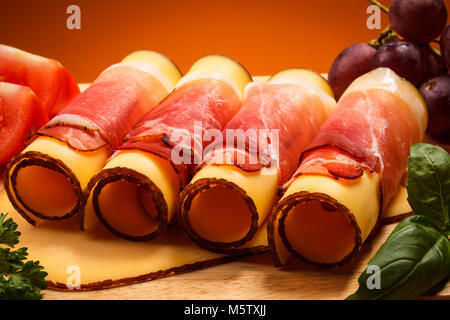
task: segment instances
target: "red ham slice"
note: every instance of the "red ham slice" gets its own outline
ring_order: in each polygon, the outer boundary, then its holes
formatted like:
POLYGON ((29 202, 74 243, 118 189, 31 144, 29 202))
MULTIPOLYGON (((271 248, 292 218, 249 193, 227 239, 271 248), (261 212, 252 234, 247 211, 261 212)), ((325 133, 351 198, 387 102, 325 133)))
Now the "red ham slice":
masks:
POLYGON ((240 108, 241 101, 231 86, 224 81, 212 79, 199 79, 191 81, 175 90, 155 109, 140 120, 126 137, 121 149, 142 150, 162 157, 171 161, 171 153, 175 145, 182 146, 183 150, 193 155, 190 163, 173 164, 179 175, 183 186, 188 181, 188 177, 195 165, 194 157, 202 157, 197 153, 210 143, 202 138, 194 139, 194 135, 197 131, 203 136, 206 130, 213 129, 222 130, 226 124, 240 108), (190 143, 186 143, 184 137, 190 137, 190 143), (196 123, 202 126, 195 129, 196 123))
POLYGON ((340 100, 337 107, 324 124, 317 135, 302 156, 302 161, 293 178, 303 174, 312 174, 329 175, 337 178, 354 179, 361 175, 363 169, 380 172, 383 205, 382 209, 386 208, 392 198, 397 192, 399 184, 407 166, 410 145, 420 140, 420 130, 414 115, 404 101, 389 91, 380 89, 371 89, 363 92, 357 91, 349 94, 340 100))
POLYGON ((235 165, 246 171, 257 171, 265 167, 273 165, 279 166, 281 184, 291 177, 298 165, 301 153, 316 134, 327 116, 327 108, 319 96, 308 92, 309 88, 291 84, 254 84, 247 90, 247 97, 241 109, 231 121, 225 127, 224 136, 228 135, 226 130, 233 130, 237 138, 232 145, 227 145, 221 150, 214 150, 205 157, 205 162, 209 163, 220 164, 220 160, 232 159, 235 165), (271 137, 270 131, 279 133, 272 138, 279 138, 278 149, 275 141, 270 141, 271 137), (267 143, 258 143, 258 139, 266 137, 262 130, 268 133, 267 143), (238 140, 245 141, 245 150, 236 145, 238 140), (248 129, 257 131, 257 135, 245 135, 248 129), (245 161, 238 161, 240 157, 245 157, 245 161), (260 149, 255 150, 255 146, 260 149))
POLYGON ((80 151, 92 151, 107 145, 112 149, 118 148, 122 143, 122 139, 135 123, 156 106, 167 95, 167 91, 159 81, 152 75, 135 67, 125 64, 118 64, 106 70, 80 95, 39 131, 37 135, 49 136, 65 142, 71 147, 80 151))

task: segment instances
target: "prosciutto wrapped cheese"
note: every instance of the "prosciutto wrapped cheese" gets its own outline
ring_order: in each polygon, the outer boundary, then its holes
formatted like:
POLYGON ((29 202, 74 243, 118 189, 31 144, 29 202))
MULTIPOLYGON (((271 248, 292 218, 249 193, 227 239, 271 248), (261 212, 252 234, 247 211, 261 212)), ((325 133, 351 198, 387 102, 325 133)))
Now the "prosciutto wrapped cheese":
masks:
POLYGON ((181 76, 179 70, 170 60, 158 53, 149 51, 139 51, 128 56, 121 63, 111 66, 100 75, 91 86, 61 111, 37 133, 37 138, 21 153, 8 164, 4 181, 6 191, 11 202, 18 212, 29 222, 34 225, 43 220, 61 220, 70 218, 81 211, 85 202, 83 192, 90 178, 101 170, 113 150, 120 146, 123 137, 136 122, 169 94, 181 76))
POLYGON ((277 189, 291 177, 297 166, 301 153, 312 140, 336 103, 328 83, 318 74, 312 71, 303 69, 288 69, 275 75, 265 83, 250 83, 246 89, 246 99, 241 109, 226 126, 223 131, 224 143, 210 150, 191 182, 183 191, 180 198, 180 217, 188 237, 202 247, 212 251, 231 254, 251 253, 267 249, 266 218, 277 199, 277 189))
POLYGON ((51 118, 55 115, 78 95, 80 91, 76 82, 66 69, 56 60, 46 58, 36 55, 8 46, 0 44, 0 81, 12 83, 29 87, 38 97, 48 117, 51 118))
POLYGON ((421 141, 424 135, 427 122, 427 113, 426 106, 420 94, 414 86, 387 68, 380 68, 366 74, 355 80, 345 92, 332 113, 321 128, 318 134, 302 155, 301 163, 293 177, 285 186, 287 190, 274 209, 268 227, 269 242, 276 264, 282 266, 291 255, 301 260, 327 267, 346 264, 359 251, 363 243, 376 228, 382 212, 386 209, 397 192, 406 169, 410 146, 421 141))
MULTIPOLYGON (((153 239, 166 229, 169 222, 173 219, 180 190, 189 180, 191 171, 202 157, 202 148, 210 142, 203 138, 205 133, 212 129, 221 130, 240 108, 244 87, 252 78, 240 64, 227 57, 216 55, 210 55, 202 58, 195 62, 188 73, 181 79, 176 88, 158 107, 143 117, 125 137, 125 142, 120 149, 108 162, 101 172, 94 177, 89 184, 92 210, 105 227, 115 234, 126 239, 139 241, 153 239)), ((84 225, 89 228, 90 217, 88 210, 84 225)))

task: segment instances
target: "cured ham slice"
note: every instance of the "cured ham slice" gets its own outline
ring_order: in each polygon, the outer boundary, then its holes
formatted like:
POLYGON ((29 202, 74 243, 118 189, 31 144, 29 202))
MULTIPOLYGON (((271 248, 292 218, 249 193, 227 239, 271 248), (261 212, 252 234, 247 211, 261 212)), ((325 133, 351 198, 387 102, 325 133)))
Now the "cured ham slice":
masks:
MULTIPOLYGON (((235 61, 227 57, 216 55, 200 58, 177 85, 176 89, 156 108, 143 117, 125 137, 125 142, 117 153, 109 160, 104 169, 89 182, 92 210, 105 227, 120 237, 131 240, 148 240, 154 238, 164 231, 174 216, 180 190, 189 180, 191 173, 202 153, 202 148, 210 142, 203 139, 208 130, 215 130, 220 132, 240 108, 244 87, 252 79, 247 71, 235 61)), ((86 211, 85 227, 89 228, 90 214, 86 211)))
POLYGON ((285 184, 285 193, 274 209, 268 228, 270 246, 277 265, 281 265, 292 255, 298 259, 324 266, 342 265, 351 260, 360 249, 362 244, 377 227, 381 216, 397 193, 406 170, 410 146, 421 141, 424 135, 427 122, 426 106, 420 94, 413 85, 386 68, 380 68, 366 74, 355 80, 342 96, 335 109, 321 128, 317 136, 303 153, 300 165, 291 180, 285 184))
POLYGON ((158 53, 149 51, 139 51, 128 56, 120 63, 112 66, 103 72, 90 87, 74 100, 40 130, 32 143, 8 164, 4 181, 6 191, 10 200, 18 212, 31 224, 37 224, 44 220, 60 220, 67 219, 81 212, 85 203, 84 191, 90 178, 101 170, 114 148, 118 146, 126 132, 143 116, 167 96, 181 76, 177 68, 170 60, 158 53))
POLYGON ((56 60, 46 58, 36 55, 8 46, 0 44, 0 81, 3 81, 29 87, 39 98, 41 103, 49 118, 54 116, 78 95, 80 91, 76 82, 66 69, 56 60))
POLYGON ((265 83, 250 83, 246 89, 246 99, 241 109, 226 126, 223 131, 224 143, 210 150, 193 179, 183 191, 180 198, 180 217, 189 238, 204 248, 221 253, 238 254, 267 250, 266 218, 277 199, 277 189, 291 177, 295 170, 302 152, 316 135, 320 127, 336 104, 332 92, 325 79, 313 71, 301 69, 288 69, 275 75, 265 83))
POLYGON ((22 151, 25 145, 26 140, 30 133, 38 129, 48 121, 47 114, 39 100, 32 90, 26 87, 5 82, 0 82, 0 165, 4 165, 15 155, 22 151))

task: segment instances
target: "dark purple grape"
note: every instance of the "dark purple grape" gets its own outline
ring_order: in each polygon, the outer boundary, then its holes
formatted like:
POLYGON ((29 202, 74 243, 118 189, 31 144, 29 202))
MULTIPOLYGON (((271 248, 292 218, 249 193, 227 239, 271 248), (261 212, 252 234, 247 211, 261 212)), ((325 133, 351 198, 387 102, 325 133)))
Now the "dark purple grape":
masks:
POLYGON ((450 66, 450 25, 448 25, 444 30, 441 36, 440 42, 441 52, 443 57, 447 64, 447 66, 450 66))
POLYGON ((394 0, 389 10, 389 17, 394 30, 405 39, 418 44, 423 44, 428 43, 437 38, 441 33, 447 22, 447 10, 443 1, 441 0, 394 0))
POLYGON ((329 83, 333 90, 336 99, 339 99, 342 94, 349 85, 358 77, 370 71, 373 57, 376 51, 376 49, 365 43, 358 43, 353 45, 352 45, 340 53, 331 66, 328 76, 329 83))
POLYGON ((444 59, 436 54, 431 50, 429 44, 419 46, 423 57, 424 63, 423 78, 423 82, 430 79, 447 73, 447 68, 444 59))
POLYGON ((429 116, 427 131, 427 133, 435 137, 443 138, 449 140, 450 138, 450 75, 444 75, 429 80, 420 86, 420 91, 427 105, 429 116))
POLYGON ((393 40, 379 47, 373 58, 372 64, 373 68, 384 67, 390 68, 400 76, 406 79, 412 83, 417 87, 420 85, 423 79, 423 71, 425 67, 423 56, 419 47, 413 43, 403 40, 393 40))

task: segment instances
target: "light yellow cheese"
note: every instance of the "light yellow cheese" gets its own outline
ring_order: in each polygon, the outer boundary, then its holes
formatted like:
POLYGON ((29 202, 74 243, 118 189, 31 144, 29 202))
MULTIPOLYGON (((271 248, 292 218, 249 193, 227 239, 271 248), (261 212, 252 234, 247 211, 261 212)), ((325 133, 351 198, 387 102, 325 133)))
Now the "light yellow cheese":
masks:
POLYGON ((128 62, 132 61, 143 62, 158 67, 161 71, 163 73, 172 81, 174 87, 181 77, 181 72, 173 62, 167 57, 158 52, 146 50, 140 50, 132 53, 125 57, 121 62, 128 62))
POLYGON ((76 218, 65 222, 56 222, 44 221, 38 229, 26 223, 12 206, 3 189, 0 193, 0 212, 7 213, 19 225, 17 229, 21 232, 20 247, 27 247, 29 252, 29 259, 39 261, 48 273, 46 280, 51 282, 50 289, 54 288, 57 283, 60 289, 76 288, 78 284, 82 290, 90 290, 151 280, 160 277, 193 270, 228 261, 224 256, 204 250, 188 240, 179 228, 171 228, 158 238, 150 242, 132 242, 117 237, 106 230, 97 221, 93 221, 93 225, 85 232, 79 232, 76 218))
POLYGON ((245 86, 252 80, 250 75, 244 67, 229 57, 218 55, 208 55, 197 60, 192 66, 186 75, 181 79, 177 85, 178 88, 191 81, 201 79, 215 79, 224 81, 230 85, 235 91, 238 97, 243 99, 245 86))
MULTIPOLYGON (((239 192, 226 187, 230 183, 243 190, 250 199, 256 209, 259 230, 270 212, 277 198, 277 192, 279 185, 279 169, 275 167, 255 172, 245 172, 236 166, 228 165, 213 165, 205 164, 203 168, 194 176, 190 184, 194 186, 198 183, 202 183, 202 179, 217 179, 210 184, 216 187, 202 190, 200 194, 194 194, 182 193, 181 210, 185 210, 183 204, 189 197, 192 201, 188 212, 181 212, 188 219, 191 227, 197 235, 209 241, 216 242, 231 242, 241 240, 250 228, 250 222, 248 218, 251 209, 244 205, 238 206, 230 204, 237 201, 236 196, 240 196, 239 192), (220 185, 222 192, 221 197, 213 200, 209 199, 219 192, 220 185), (225 223, 234 224, 235 228, 224 228, 225 223), (227 231, 235 230, 234 234, 223 234, 227 231), (239 219, 239 215, 247 219, 239 219), (223 184, 220 180, 225 181, 223 184), (199 203, 201 200, 204 204, 199 203)), ((290 69, 279 72, 269 79, 267 83, 284 84, 295 84, 309 89, 310 94, 321 96, 326 113, 330 113, 336 104, 334 100, 332 91, 325 79, 313 71, 304 69, 290 69)), ((267 238, 258 237, 262 234, 267 235, 266 227, 263 231, 254 236, 261 241, 257 242, 254 238, 249 240, 254 246, 267 244, 267 238)), ((241 247, 248 248, 248 243, 241 247)))
POLYGON ((173 217, 176 207, 176 203, 180 187, 179 183, 179 179, 177 174, 171 165, 169 161, 148 153, 137 150, 128 150, 124 151, 121 151, 110 161, 105 165, 105 169, 117 167, 121 167, 130 168, 150 178, 158 187, 163 194, 169 210, 169 221, 173 217))
MULTIPOLYGON (((246 172, 236 166, 224 165, 217 166, 213 165, 207 165, 195 175, 190 184, 194 184, 199 181, 205 178, 210 179, 222 179, 237 186, 244 191, 254 204, 258 217, 258 226, 262 225, 276 200, 279 177, 279 171, 277 167, 265 168, 257 172, 246 172)), ((197 220, 206 220, 210 224, 200 224, 204 229, 208 228, 208 231, 196 230, 200 235, 209 235, 209 238, 204 237, 210 241, 232 242, 240 240, 250 230, 250 221, 246 220, 247 223, 239 227, 246 232, 235 234, 235 238, 229 235, 223 233, 223 227, 213 219, 208 218, 214 210, 216 215, 222 212, 221 219, 235 225, 238 227, 239 216, 245 215, 247 218, 250 213, 249 208, 245 205, 233 209, 232 205, 240 199, 245 204, 239 193, 226 187, 226 184, 222 184, 222 193, 220 196, 220 203, 210 203, 214 206, 209 210, 198 209, 202 212, 194 212, 197 207, 192 203, 190 212, 187 213, 190 218, 194 214, 197 220)), ((205 202, 212 193, 217 192, 217 187, 202 192, 201 195, 205 202)), ((221 187, 220 180, 213 184, 221 187)), ((198 196, 200 195, 194 195, 193 203, 198 196)), ((191 220, 191 224, 195 231, 195 227, 191 220)))
MULTIPOLYGON (((267 227, 272 229, 272 235, 273 239, 270 242, 268 238, 269 245, 274 261, 275 266, 279 267, 283 265, 288 261, 291 256, 290 252, 288 251, 283 243, 283 240, 279 232, 279 222, 281 215, 274 213, 272 217, 273 220, 271 224, 270 221, 267 227)), ((266 231, 269 233, 269 230, 266 231)))
MULTIPOLYGON (((102 190, 99 197, 99 206, 103 217, 112 228, 122 233, 133 236, 144 236, 154 231, 158 224, 156 210, 150 195, 139 188, 134 183, 127 181, 121 180, 107 184, 102 190), (142 206, 144 199, 145 211, 142 206)), ((177 200, 180 188, 179 178, 169 161, 152 154, 136 150, 126 150, 118 152, 105 166, 104 170, 112 168, 128 168, 149 178, 151 182, 155 184, 162 193, 168 208, 168 222, 172 219, 175 214, 177 200)))
POLYGON ((74 173, 83 189, 86 187, 89 181, 104 165, 109 154, 105 147, 93 151, 87 152, 78 151, 68 147, 67 144, 56 139, 48 137, 43 136, 39 137, 24 150, 24 152, 33 151, 39 152, 61 161, 74 173))
MULTIPOLYGON (((365 172, 362 176, 354 180, 339 179, 339 180, 326 176, 306 175, 302 175, 295 179, 289 187, 277 206, 282 208, 285 199, 298 193, 303 192, 325 194, 347 208, 348 212, 353 216, 357 223, 358 230, 361 234, 361 240, 364 241, 368 236, 376 224, 380 208, 379 202, 380 200, 380 179, 378 173, 371 173, 365 172)), ((341 245, 344 237, 342 233, 340 238, 330 242, 324 239, 331 233, 327 231, 327 226, 334 224, 337 228, 338 223, 341 223, 337 214, 344 217, 343 213, 337 211, 329 214, 323 214, 319 225, 309 224, 302 222, 302 218, 305 220, 311 220, 307 215, 321 214, 317 212, 318 208, 308 207, 309 212, 304 213, 303 217, 295 219, 286 219, 285 228, 297 229, 298 234, 301 224, 308 228, 317 235, 317 243, 314 243, 315 240, 306 238, 300 239, 292 239, 303 243, 291 243, 292 247, 303 248, 302 252, 297 252, 314 262, 323 263, 338 263, 349 254, 353 251, 354 244, 346 247, 347 251, 342 252, 340 256, 330 256, 329 247, 334 245, 338 246, 341 245), (317 245, 320 241, 326 248, 321 252, 317 245), (294 223, 295 225, 288 226, 289 223, 294 223), (306 243, 309 239, 310 243, 306 243)), ((355 231, 349 220, 340 227, 346 229, 347 236, 353 241, 355 231), (348 228, 344 225, 347 224, 348 228)), ((295 212, 296 205, 288 213, 289 216, 301 213, 295 212)), ((311 202, 316 203, 320 205, 319 201, 312 197, 311 202)), ((312 204, 299 204, 296 206, 309 206, 312 204)), ((279 232, 277 228, 274 232, 279 232)), ((287 236, 289 241, 289 233, 287 236)))
POLYGON ((170 93, 180 79, 181 77, 181 73, 177 66, 168 58, 160 53, 154 51, 144 50, 140 50, 132 53, 125 57, 122 61, 122 63, 131 63, 131 64, 135 62, 144 64, 147 67, 149 67, 151 73, 168 89, 168 93, 170 93), (165 84, 167 78, 170 82, 170 84, 166 85, 165 84))
POLYGON ((376 223, 380 207, 379 202, 380 198, 379 189, 380 178, 378 173, 371 173, 365 172, 360 178, 354 180, 336 179, 327 176, 307 175, 301 175, 294 180, 285 193, 274 211, 275 216, 272 227, 273 235, 272 249, 278 258, 277 263, 284 264, 291 255, 285 246, 279 232, 280 211, 287 205, 287 200, 301 193, 304 202, 295 204, 288 211, 284 226, 286 239, 294 250, 308 260, 317 263, 333 264, 339 262, 352 252, 355 245, 354 240, 355 232, 360 233, 361 242, 365 240, 372 230, 376 223), (333 199, 346 208, 356 221, 358 230, 354 230, 354 225, 346 219, 345 213, 338 211, 330 212, 322 208, 318 199, 313 194, 321 194, 333 199), (305 194, 311 194, 310 199, 305 201, 309 197, 305 194))
POLYGON ((394 221, 399 219, 399 217, 403 217, 408 214, 412 214, 412 210, 407 200, 408 196, 406 187, 401 186, 396 194, 389 204, 388 208, 382 213, 382 219, 389 221, 394 221))
MULTIPOLYGON (((34 216, 22 204, 17 201, 17 196, 19 196, 25 205, 44 216, 53 217, 61 217, 68 213, 77 205, 78 199, 74 185, 61 173, 55 170, 55 167, 45 168, 40 165, 30 165, 18 170, 15 189, 9 184, 11 194, 17 205, 30 216, 34 216), (17 195, 14 190, 17 190, 17 195)), ((82 152, 69 148, 65 143, 50 137, 39 137, 24 150, 25 156, 10 170, 9 175, 13 172, 16 166, 22 161, 27 159, 26 152, 38 152, 51 158, 61 161, 63 165, 58 168, 63 171, 68 175, 73 174, 80 184, 81 190, 85 188, 91 177, 99 171, 105 163, 109 153, 105 147, 91 152, 82 152)), ((37 217, 33 217, 34 221, 40 221, 37 217)))
POLYGON ((365 240, 371 231, 376 222, 380 208, 379 203, 380 198, 379 189, 380 178, 378 172, 371 173, 365 172, 360 178, 353 180, 339 179, 339 180, 326 176, 303 175, 294 180, 287 190, 280 201, 293 194, 302 191, 313 193, 323 193, 336 200, 343 205, 354 215, 360 229, 362 239, 365 240))
POLYGON ((334 98, 334 94, 328 82, 321 75, 314 71, 308 69, 296 68, 287 69, 280 72, 271 77, 268 82, 275 83, 280 80, 286 79, 286 82, 291 82, 295 83, 296 79, 294 78, 299 78, 311 83, 317 86, 318 88, 331 97, 334 98))

